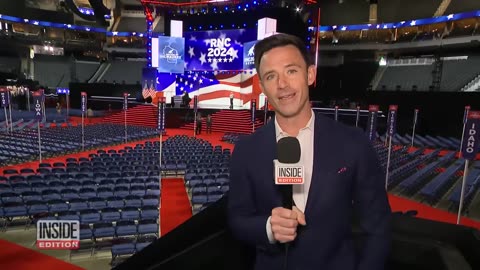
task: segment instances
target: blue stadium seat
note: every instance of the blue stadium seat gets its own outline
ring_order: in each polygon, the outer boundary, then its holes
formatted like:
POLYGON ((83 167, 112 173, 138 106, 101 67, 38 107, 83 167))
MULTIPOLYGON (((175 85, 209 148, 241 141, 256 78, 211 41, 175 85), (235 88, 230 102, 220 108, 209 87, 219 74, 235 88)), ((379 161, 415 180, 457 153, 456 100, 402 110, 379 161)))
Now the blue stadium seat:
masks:
POLYGON ((138 234, 137 233, 137 226, 133 220, 121 220, 116 223, 115 232, 116 237, 126 236, 130 236, 138 234))

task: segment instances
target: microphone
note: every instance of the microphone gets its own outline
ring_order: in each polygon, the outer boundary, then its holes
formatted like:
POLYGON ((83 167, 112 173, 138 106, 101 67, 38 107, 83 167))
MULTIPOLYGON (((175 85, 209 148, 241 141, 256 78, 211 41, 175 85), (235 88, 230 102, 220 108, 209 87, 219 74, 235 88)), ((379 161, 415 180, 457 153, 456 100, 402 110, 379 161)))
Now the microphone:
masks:
MULTIPOLYGON (((288 209, 292 209, 294 206, 292 184, 304 184, 304 167, 299 164, 301 153, 301 148, 298 139, 294 137, 283 137, 277 143, 277 158, 274 162, 275 174, 275 184, 279 186, 282 197, 282 206, 288 209)), ((283 269, 288 269, 288 263, 289 243, 285 243, 285 252, 283 269)))
POLYGON ((294 203, 293 200, 292 184, 304 184, 304 166, 299 164, 301 153, 300 142, 294 137, 283 137, 277 143, 277 158, 274 162, 275 172, 275 184, 279 186, 282 194, 283 208, 292 209, 294 203))

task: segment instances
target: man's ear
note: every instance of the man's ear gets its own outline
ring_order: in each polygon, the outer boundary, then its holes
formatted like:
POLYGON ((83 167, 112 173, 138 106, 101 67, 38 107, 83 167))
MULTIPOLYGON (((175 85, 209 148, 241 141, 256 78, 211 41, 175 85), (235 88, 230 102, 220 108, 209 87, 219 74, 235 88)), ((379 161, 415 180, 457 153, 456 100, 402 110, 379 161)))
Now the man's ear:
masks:
POLYGON ((307 77, 308 85, 312 85, 315 81, 316 80, 316 76, 317 70, 315 65, 310 65, 307 70, 307 77))

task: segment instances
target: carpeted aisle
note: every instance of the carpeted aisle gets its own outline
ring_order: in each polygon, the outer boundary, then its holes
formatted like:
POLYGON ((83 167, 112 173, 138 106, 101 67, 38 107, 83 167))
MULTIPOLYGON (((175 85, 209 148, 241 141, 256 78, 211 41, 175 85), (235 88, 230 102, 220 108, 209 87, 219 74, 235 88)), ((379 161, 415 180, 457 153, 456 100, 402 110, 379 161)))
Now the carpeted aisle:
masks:
POLYGON ((0 269, 19 269, 26 270, 51 269, 74 270, 78 270, 82 269, 82 268, 53 257, 44 254, 4 240, 0 240, 0 269))
POLYGON ((166 234, 187 220, 192 216, 192 210, 188 195, 185 187, 184 180, 180 178, 168 178, 166 179, 162 179, 161 188, 161 197, 160 220, 160 226, 161 236, 166 234))

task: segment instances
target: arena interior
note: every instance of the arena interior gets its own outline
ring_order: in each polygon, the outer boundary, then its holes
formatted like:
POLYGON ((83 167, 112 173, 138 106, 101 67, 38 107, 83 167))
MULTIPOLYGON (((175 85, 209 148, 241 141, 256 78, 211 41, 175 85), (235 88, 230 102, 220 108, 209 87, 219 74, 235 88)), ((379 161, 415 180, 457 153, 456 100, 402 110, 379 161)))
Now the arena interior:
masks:
POLYGON ((384 170, 390 205, 399 223, 394 227, 397 238, 387 269, 480 269, 480 157, 464 159, 461 149, 469 113, 480 109, 480 0, 240 0, 226 1, 183 0, 167 1, 145 0, 17 0, 0 2, 0 92, 2 100, 0 114, 0 269, 203 269, 237 269, 240 254, 225 231, 223 204, 229 189, 230 157, 238 140, 260 128, 275 115, 260 87, 252 56, 255 42, 273 33, 293 34, 303 39, 317 67, 317 78, 310 90, 310 100, 314 111, 341 122, 362 129, 370 137, 384 170), (74 250, 42 249, 37 244, 37 222, 43 220, 78 220, 80 224, 80 247, 74 250), (398 105, 395 133, 389 136, 389 105, 398 105), (443 243, 441 247, 430 248, 430 243, 443 243))

